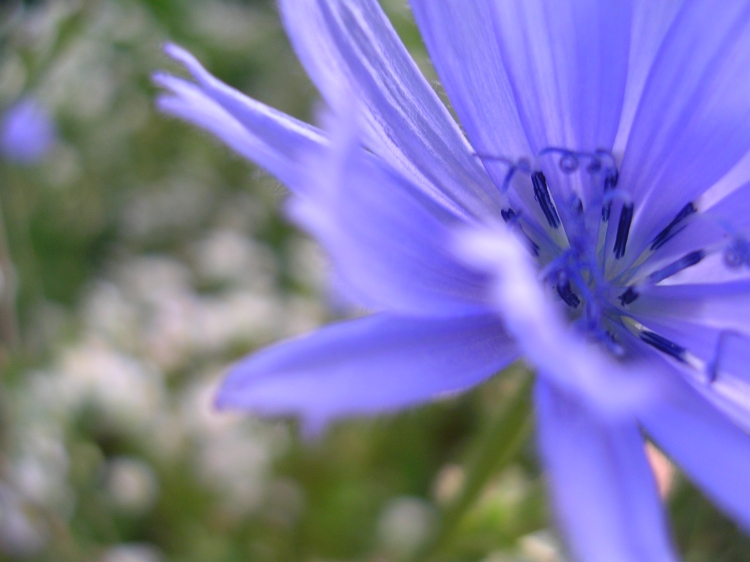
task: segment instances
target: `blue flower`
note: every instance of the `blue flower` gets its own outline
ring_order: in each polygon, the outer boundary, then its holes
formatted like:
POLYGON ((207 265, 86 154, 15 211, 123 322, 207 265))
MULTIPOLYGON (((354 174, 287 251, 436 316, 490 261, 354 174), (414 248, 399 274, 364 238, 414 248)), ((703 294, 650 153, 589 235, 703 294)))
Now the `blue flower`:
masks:
POLYGON ((315 428, 334 418, 402 408, 471 387, 522 356, 537 369, 535 397, 540 448, 558 517, 575 557, 583 562, 676 560, 644 449, 644 434, 666 452, 713 501, 745 529, 750 529, 750 345, 750 181, 750 81, 744 77, 750 61, 750 5, 744 0, 726 0, 719 11, 710 0, 568 0, 411 0, 412 9, 442 84, 463 127, 464 135, 403 47, 375 0, 280 0, 283 20, 296 52, 335 115, 329 127, 322 131, 251 100, 212 77, 185 50, 169 45, 168 53, 187 67, 195 83, 160 73, 155 80, 169 92, 159 99, 160 109, 204 127, 291 188, 289 214, 326 247, 338 285, 353 302, 374 311, 370 316, 329 326, 309 335, 267 349, 235 365, 220 393, 219 404, 270 414, 299 414, 315 428))
POLYGON ((36 99, 26 97, 19 100, 5 111, 0 126, 0 151, 7 159, 24 164, 31 164, 39 161, 47 155, 54 143, 56 135, 54 123, 45 108, 36 99))

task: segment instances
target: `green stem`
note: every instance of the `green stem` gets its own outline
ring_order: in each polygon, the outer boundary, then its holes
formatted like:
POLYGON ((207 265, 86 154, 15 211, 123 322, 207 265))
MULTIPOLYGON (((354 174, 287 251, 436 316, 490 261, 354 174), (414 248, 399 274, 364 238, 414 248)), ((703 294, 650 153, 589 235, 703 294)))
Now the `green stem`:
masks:
POLYGON ((428 542, 413 556, 413 562, 421 562, 427 559, 444 545, 453 535, 465 514, 473 505, 477 497, 491 478, 512 462, 530 432, 533 424, 531 401, 531 391, 533 384, 533 377, 527 372, 515 392, 510 398, 500 413, 479 437, 473 448, 473 452, 466 466, 464 483, 459 493, 443 510, 436 531, 428 542))

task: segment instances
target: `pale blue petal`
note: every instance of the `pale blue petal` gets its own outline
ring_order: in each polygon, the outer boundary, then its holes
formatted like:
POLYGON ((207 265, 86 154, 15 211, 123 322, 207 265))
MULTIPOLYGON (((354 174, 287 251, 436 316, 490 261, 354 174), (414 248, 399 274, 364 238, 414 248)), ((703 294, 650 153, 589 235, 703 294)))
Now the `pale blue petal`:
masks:
POLYGON ((644 452, 644 441, 634 420, 623 420, 616 424, 604 422, 594 416, 579 403, 558 390, 541 377, 537 382, 536 397, 539 442, 552 497, 560 525, 564 531, 576 560, 582 562, 665 562, 677 560, 672 549, 654 479, 644 452))
POLYGON ((750 64, 750 4, 743 0, 727 0, 717 11, 715 1, 696 0, 685 3, 670 29, 649 75, 633 124, 621 168, 620 185, 631 193, 635 204, 635 212, 625 264, 636 257, 660 230, 668 224, 681 208, 704 192, 729 171, 750 148, 750 82, 746 70, 750 64))
POLYGON ((641 414, 639 418, 645 430, 659 446, 715 504, 729 515, 746 530, 750 530, 750 436, 741 430, 677 377, 671 379, 672 391, 659 405, 641 414))
POLYGON ((706 399, 744 429, 750 432, 750 373, 748 367, 750 356, 750 338, 734 331, 727 332, 717 328, 681 319, 641 315, 636 318, 648 329, 653 331, 688 351, 690 355, 684 363, 676 361, 628 333, 621 334, 634 350, 649 360, 663 363, 677 373, 706 399))
MULTIPOLYGON (((741 282, 697 285, 681 285, 654 287, 647 290, 631 305, 631 313, 645 326, 689 351, 691 355, 688 364, 670 363, 702 394, 744 427, 750 430, 750 374, 748 353, 750 349, 750 280, 741 282)), ((651 348, 647 348, 658 358, 666 357, 651 348)))
POLYGON ((487 310, 488 285, 486 276, 469 269, 455 257, 450 247, 452 229, 459 221, 425 194, 378 159, 364 152, 355 144, 348 149, 334 142, 333 162, 322 162, 309 170, 310 178, 324 183, 309 196, 290 200, 290 215, 320 242, 330 257, 339 282, 348 298, 371 310, 395 312, 408 315, 431 316, 463 315, 487 310), (337 156, 338 150, 344 150, 344 154, 337 156))
MULTIPOLYGON (((505 71, 493 20, 492 6, 484 0, 467 2, 463 0, 411 0, 411 6, 422 36, 441 81, 464 128, 478 153, 515 159, 530 156, 530 150, 518 113, 512 89, 505 71)), ((491 174, 497 173, 496 182, 501 185, 508 167, 491 163, 491 159, 485 159, 485 166, 491 174)))
POLYGON ((750 279, 732 282, 720 283, 686 284, 663 285, 642 288, 638 299, 630 305, 630 310, 635 314, 653 318, 684 320, 718 329, 734 330, 750 334, 750 279))
POLYGON ((369 147, 427 193, 454 209, 481 216, 493 209, 499 212, 499 195, 447 110, 418 69, 375 0, 282 0, 280 4, 286 29, 302 63, 330 106, 337 107, 342 89, 351 90, 364 105, 364 129, 369 147))
MULTIPOLYGON (((557 0, 510 0, 492 3, 496 9, 495 20, 503 59, 515 96, 516 103, 531 147, 535 153, 546 147, 555 146, 578 150, 611 149, 618 129, 628 68, 631 13, 629 0, 579 0, 564 2, 557 0)), ((491 126, 501 127, 500 122, 491 126)))
POLYGON ((378 413, 414 405, 464 390, 485 380, 517 358, 517 351, 507 337, 499 321, 492 315, 459 318, 429 319, 400 318, 388 315, 377 315, 325 327, 311 334, 270 347, 238 363, 230 372, 220 391, 217 402, 220 407, 242 408, 269 415, 302 415, 313 427, 337 417, 378 413))
POLYGON ((299 158, 311 150, 318 150, 325 144, 322 135, 314 129, 251 99, 237 97, 237 108, 228 108, 222 105, 203 87, 163 73, 154 75, 154 81, 170 93, 158 97, 157 104, 160 110, 190 122, 210 132, 241 155, 257 163, 294 191, 298 191, 303 187, 298 168, 299 158))
POLYGON ((675 17, 686 0, 632 0, 632 19, 629 57, 628 62, 628 76, 626 84, 622 115, 613 153, 621 156, 624 151, 637 107, 651 67, 662 43, 675 17))

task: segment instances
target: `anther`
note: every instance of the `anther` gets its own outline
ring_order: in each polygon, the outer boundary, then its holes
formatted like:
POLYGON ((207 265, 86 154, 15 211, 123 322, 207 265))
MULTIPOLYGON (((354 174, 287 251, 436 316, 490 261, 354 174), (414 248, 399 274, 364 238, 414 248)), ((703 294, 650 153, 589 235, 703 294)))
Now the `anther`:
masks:
MULTIPOLYGON (((604 180, 603 192, 606 193, 614 190, 617 186, 619 179, 619 173, 616 168, 611 168, 607 170, 604 180)), ((608 222, 610 217, 612 204, 612 200, 606 200, 602 207, 602 222, 608 222)))
POLYGON ((620 259, 624 256, 628 239, 634 211, 634 206, 632 203, 624 205, 621 210, 615 242, 613 250, 616 259, 620 259))
POLYGON ((566 304, 572 308, 577 308, 580 304, 580 298, 573 292, 569 281, 566 280, 564 283, 560 283, 555 286, 559 295, 566 304))
POLYGON ((683 207, 675 217, 654 239, 651 244, 650 248, 653 252, 662 246, 676 234, 681 230, 680 225, 687 217, 697 212, 697 209, 691 201, 683 207))
POLYGON ((512 208, 507 208, 509 209, 505 209, 501 210, 501 215, 505 223, 512 222, 510 221, 515 221, 517 219, 518 215, 512 208))
POLYGON ((697 264, 706 256, 705 251, 701 250, 697 250, 686 255, 667 266, 657 271, 650 274, 648 278, 650 282, 655 284, 665 279, 674 275, 687 268, 697 264))
POLYGON ((622 306, 628 305, 635 301, 639 297, 639 293, 632 287, 627 287, 629 288, 618 297, 622 306))
POLYGON ((551 198, 546 178, 540 170, 532 173, 531 178, 533 186, 535 199, 539 204, 548 223, 553 228, 558 228, 560 224, 560 220, 551 198))
POLYGON ((640 339, 649 345, 681 362, 686 363, 686 349, 672 341, 652 331, 644 330, 639 335, 640 339))
POLYGON ((619 179, 619 173, 616 168, 611 170, 609 170, 604 179, 604 191, 606 192, 615 189, 618 183, 619 179))

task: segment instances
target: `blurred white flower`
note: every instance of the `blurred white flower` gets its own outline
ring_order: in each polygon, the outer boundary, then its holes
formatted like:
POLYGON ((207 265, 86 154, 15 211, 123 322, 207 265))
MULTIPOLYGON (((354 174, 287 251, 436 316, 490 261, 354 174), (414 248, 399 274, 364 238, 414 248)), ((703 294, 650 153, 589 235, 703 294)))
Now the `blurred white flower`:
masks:
POLYGON ((158 496, 158 485, 157 478, 152 468, 146 463, 139 459, 126 457, 117 457, 109 461, 107 468, 106 483, 107 492, 117 507, 128 513, 137 514, 147 511, 153 506, 158 496))
POLYGON ((38 553, 44 546, 48 539, 48 530, 45 523, 39 517, 35 517, 34 512, 26 505, 18 494, 10 487, 0 482, 0 552, 9 556, 23 558, 30 557, 38 553))
POLYGON ((419 498, 403 496, 393 499, 386 505, 381 514, 378 525, 379 535, 383 545, 401 555, 407 555, 414 552, 428 536, 436 514, 429 503, 419 498))
POLYGON ((194 252, 198 274, 211 281, 235 282, 251 287, 268 290, 274 286, 277 273, 276 260, 274 255, 270 248, 252 240, 242 233, 229 229, 218 229, 211 232, 195 245, 194 252))
POLYGON ((191 432, 197 447, 196 468, 198 475, 206 486, 213 489, 223 497, 225 507, 239 513, 253 510, 261 505, 273 457, 286 449, 289 438, 285 430, 267 423, 236 414, 216 411, 212 403, 221 377, 218 372, 212 377, 198 382, 187 391, 183 399, 182 414, 183 423, 191 432))
POLYGON ((541 530, 524 536, 519 539, 519 547, 521 552, 529 562, 566 562, 561 551, 561 545, 558 539, 546 530, 541 530))
POLYGON ((158 549, 151 545, 143 543, 124 543, 115 546, 107 550, 101 558, 101 562, 160 562, 164 559, 158 549))
POLYGON ((164 398, 164 389, 160 375, 154 366, 138 360, 137 358, 117 350, 98 338, 90 337, 88 339, 64 351, 60 361, 60 384, 61 398, 65 400, 72 411, 92 403, 114 423, 125 430, 140 430, 148 428, 151 421, 161 408, 164 398))
POLYGON ((69 464, 69 456, 63 442, 60 428, 41 420, 37 420, 20 429, 14 436, 16 452, 10 463, 10 479, 14 486, 24 497, 33 502, 53 508, 60 512, 67 512, 71 505, 71 493, 66 481, 69 464))

